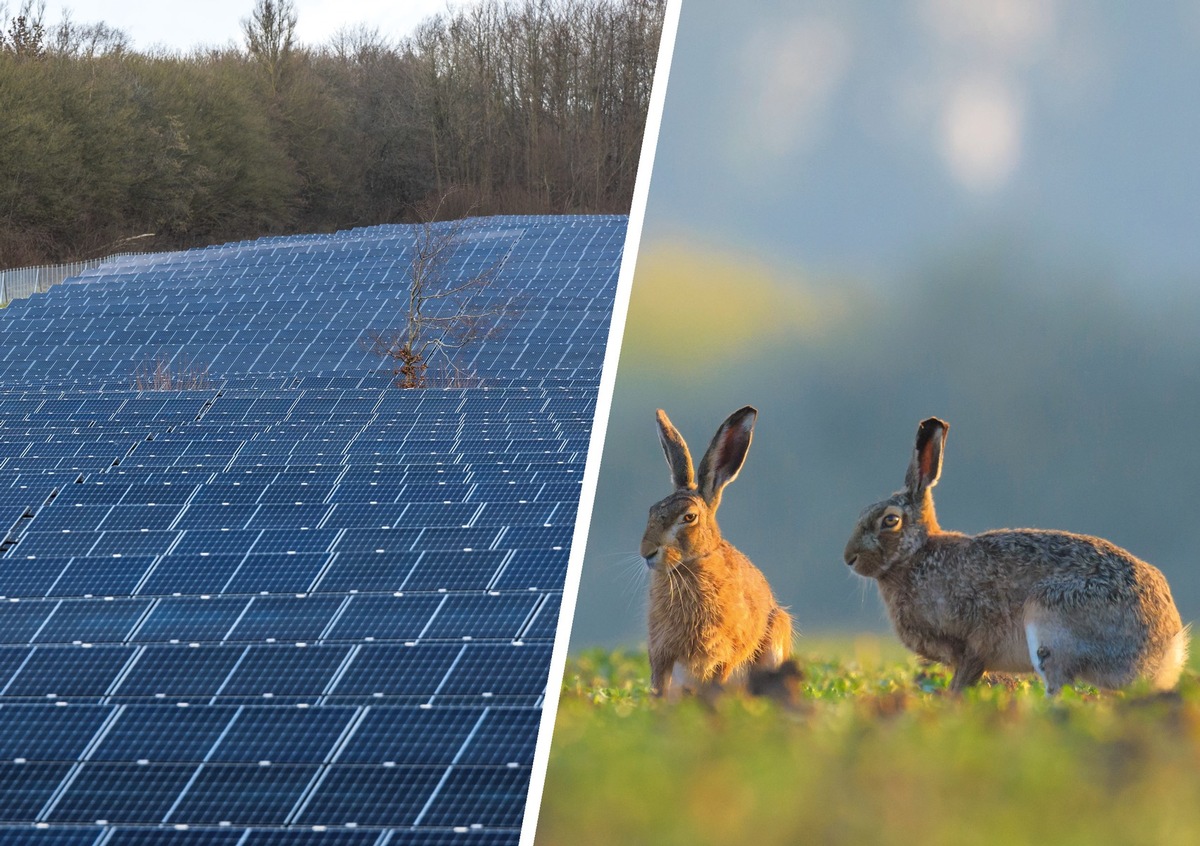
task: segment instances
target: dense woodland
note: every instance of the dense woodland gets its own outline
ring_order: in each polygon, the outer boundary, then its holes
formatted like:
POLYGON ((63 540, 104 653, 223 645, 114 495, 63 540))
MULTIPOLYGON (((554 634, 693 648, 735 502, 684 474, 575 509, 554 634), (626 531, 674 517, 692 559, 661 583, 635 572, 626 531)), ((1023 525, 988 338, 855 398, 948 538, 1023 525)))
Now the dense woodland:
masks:
POLYGON ((460 199, 450 213, 622 212, 631 201, 665 0, 487 0, 430 19, 403 39, 363 27, 343 29, 321 48, 295 43, 296 14, 289 0, 258 0, 243 22, 244 43, 183 54, 136 52, 123 33, 104 24, 48 23, 41 8, 30 3, 4 19, 0 67, 0 268, 94 257, 120 251, 176 248, 272 234, 311 232, 418 219, 431 202, 452 192, 460 199))

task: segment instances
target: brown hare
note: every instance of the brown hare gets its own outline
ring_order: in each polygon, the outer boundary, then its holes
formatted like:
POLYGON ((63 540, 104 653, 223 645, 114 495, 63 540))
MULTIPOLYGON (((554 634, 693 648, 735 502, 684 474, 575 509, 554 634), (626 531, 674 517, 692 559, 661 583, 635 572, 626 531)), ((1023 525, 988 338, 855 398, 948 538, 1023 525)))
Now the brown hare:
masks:
POLYGON ((986 671, 1039 673, 1049 696, 1077 680, 1108 689, 1120 688, 1142 677, 1160 691, 1176 686, 1187 655, 1188 637, 1163 574, 1157 569, 1104 539, 1065 532, 1023 529, 989 531, 973 536, 941 530, 935 515, 932 490, 939 479, 948 424, 934 417, 921 422, 904 489, 864 510, 845 549, 844 560, 857 573, 875 580, 900 641, 919 655, 954 668, 951 690, 960 691, 978 681, 986 671))
POLYGON ((765 577, 747 557, 722 538, 715 516, 724 487, 737 476, 749 449, 757 411, 746 406, 732 414, 718 429, 701 462, 697 479, 687 445, 661 409, 657 411, 658 431, 676 491, 652 506, 639 552, 652 572, 649 603, 649 652, 652 686, 659 697, 668 694, 677 665, 687 683, 697 686, 724 684, 736 672, 740 678, 751 665, 775 669, 790 654, 792 631, 791 618, 775 599, 765 577))

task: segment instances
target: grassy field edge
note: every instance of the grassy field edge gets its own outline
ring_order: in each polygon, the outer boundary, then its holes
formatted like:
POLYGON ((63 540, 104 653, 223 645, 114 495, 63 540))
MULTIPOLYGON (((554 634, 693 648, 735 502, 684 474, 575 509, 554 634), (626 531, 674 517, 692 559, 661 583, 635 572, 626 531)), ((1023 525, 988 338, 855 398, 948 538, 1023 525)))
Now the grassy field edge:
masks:
POLYGON ((649 696, 647 663, 643 650, 586 650, 568 660, 538 832, 538 844, 646 843, 665 844, 815 843, 826 844, 1194 844, 1200 842, 1200 686, 1193 663, 1176 693, 1155 694, 1141 687, 1115 694, 1077 687, 1050 701, 1036 679, 1024 678, 980 685, 959 698, 948 693, 945 668, 921 664, 892 639, 865 637, 804 640, 796 656, 804 677, 791 704, 737 693, 667 704, 649 696))

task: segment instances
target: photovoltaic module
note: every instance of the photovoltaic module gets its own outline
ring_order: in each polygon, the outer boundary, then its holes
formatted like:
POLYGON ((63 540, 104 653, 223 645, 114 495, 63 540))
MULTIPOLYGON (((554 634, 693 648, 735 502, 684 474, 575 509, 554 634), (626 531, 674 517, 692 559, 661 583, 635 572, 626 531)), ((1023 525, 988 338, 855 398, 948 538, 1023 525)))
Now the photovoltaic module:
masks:
POLYGON ((403 319, 414 247, 427 230, 419 226, 389 226, 116 259, 0 312, 0 839, 9 843, 104 845, 159 843, 508 845, 518 839, 626 227, 624 216, 482 218, 432 229, 455 236, 446 279, 494 273, 472 304, 503 303, 508 317, 498 333, 465 349, 455 387, 396 388, 389 369, 360 342, 367 331, 396 328, 403 319), (155 370, 199 374, 178 390, 155 389, 144 377, 155 370))

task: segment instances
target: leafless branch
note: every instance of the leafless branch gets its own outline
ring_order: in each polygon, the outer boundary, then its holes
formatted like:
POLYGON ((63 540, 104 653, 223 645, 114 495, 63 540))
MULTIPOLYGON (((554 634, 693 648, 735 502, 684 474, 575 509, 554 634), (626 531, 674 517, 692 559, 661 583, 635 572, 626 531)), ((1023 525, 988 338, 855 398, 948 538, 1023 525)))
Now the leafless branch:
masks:
POLYGON ((144 362, 136 368, 134 375, 134 388, 139 391, 167 391, 206 390, 212 387, 208 365, 199 365, 188 361, 184 356, 174 368, 170 359, 166 354, 159 352, 152 362, 144 362))
POLYGON ((391 361, 396 386, 407 388, 426 387, 429 383, 428 369, 431 359, 438 359, 443 368, 453 372, 452 381, 459 381, 466 377, 455 360, 455 354, 473 345, 498 336, 515 309, 512 300, 482 299, 496 278, 503 264, 502 259, 467 277, 453 277, 452 262, 467 239, 465 218, 438 225, 434 222, 449 197, 448 192, 428 211, 426 220, 420 224, 409 265, 406 312, 401 316, 401 328, 368 331, 360 343, 369 353, 391 361))

